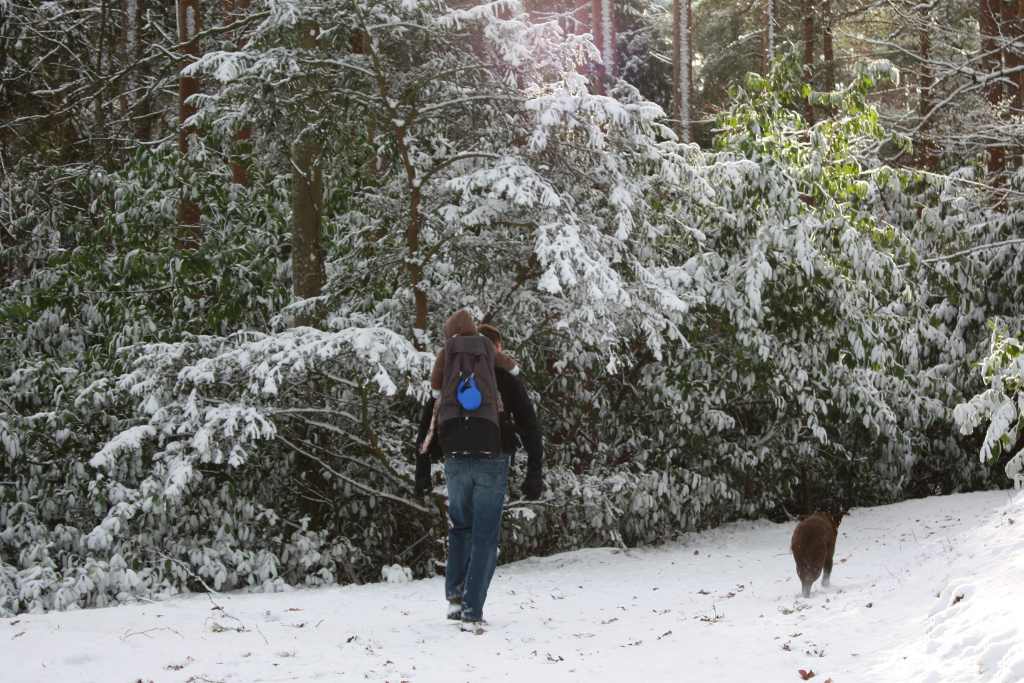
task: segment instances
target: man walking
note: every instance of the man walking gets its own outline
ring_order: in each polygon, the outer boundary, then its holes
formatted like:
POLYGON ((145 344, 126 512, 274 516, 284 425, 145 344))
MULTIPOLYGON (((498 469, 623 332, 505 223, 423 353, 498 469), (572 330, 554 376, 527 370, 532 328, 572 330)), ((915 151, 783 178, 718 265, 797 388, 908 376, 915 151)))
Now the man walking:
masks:
MULTIPOLYGON (((457 419, 445 419, 448 387, 424 407, 417 442, 416 493, 421 496, 431 489, 430 470, 431 455, 444 454, 448 497, 449 532, 445 590, 448 603, 448 619, 461 620, 463 630, 482 632, 483 608, 496 564, 501 519, 506 491, 510 458, 521 443, 528 453, 527 476, 523 486, 523 496, 534 501, 542 494, 543 451, 539 422, 524 385, 514 373, 502 367, 495 367, 494 376, 500 400, 498 441, 493 440, 488 424, 464 410, 459 411, 457 419), (434 403, 441 402, 436 415, 434 403)), ((497 329, 488 325, 468 329, 463 310, 459 322, 459 333, 468 336, 479 334, 488 339, 495 352, 502 352, 502 338, 497 329)), ((460 360, 453 352, 452 335, 455 330, 454 315, 446 324, 446 368, 460 360)), ((490 380, 484 375, 481 382, 486 386, 490 380)))
MULTIPOLYGON (((502 451, 512 457, 521 446, 527 452, 527 473, 522 489, 523 496, 529 500, 536 500, 540 498, 543 488, 543 449, 540 425, 532 402, 529 397, 524 384, 516 374, 501 367, 496 367, 495 374, 504 409, 501 427, 502 451)), ((504 352, 502 336, 496 328, 487 324, 479 325, 479 333, 490 339, 499 353, 504 352)))

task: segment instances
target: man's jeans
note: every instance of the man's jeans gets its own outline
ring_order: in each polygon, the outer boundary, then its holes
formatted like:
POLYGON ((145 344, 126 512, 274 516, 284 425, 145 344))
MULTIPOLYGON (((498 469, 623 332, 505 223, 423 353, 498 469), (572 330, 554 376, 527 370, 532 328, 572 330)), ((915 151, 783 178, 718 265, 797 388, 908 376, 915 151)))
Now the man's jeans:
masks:
POLYGON ((509 467, 509 456, 503 455, 498 457, 468 456, 450 456, 446 459, 445 472, 448 487, 449 547, 446 574, 446 596, 449 601, 462 601, 462 619, 482 620, 483 607, 496 564, 498 542, 509 467))

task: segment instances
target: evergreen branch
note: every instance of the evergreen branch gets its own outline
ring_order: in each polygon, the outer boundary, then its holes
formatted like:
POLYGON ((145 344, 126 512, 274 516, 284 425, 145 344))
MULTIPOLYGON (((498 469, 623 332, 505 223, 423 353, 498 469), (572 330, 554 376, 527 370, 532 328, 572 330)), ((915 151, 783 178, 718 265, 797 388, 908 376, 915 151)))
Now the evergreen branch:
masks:
POLYGON ((285 437, 279 434, 275 437, 296 452, 318 463, 328 472, 366 494, 378 497, 401 504, 426 514, 434 514, 432 510, 400 496, 381 491, 347 476, 329 465, 320 458, 293 443, 285 437))
POLYGON ((969 254, 992 249, 1024 243, 1024 238, 1016 238, 997 242, 974 246, 954 253, 930 258, 922 260, 922 263, 933 263, 955 259, 969 254))

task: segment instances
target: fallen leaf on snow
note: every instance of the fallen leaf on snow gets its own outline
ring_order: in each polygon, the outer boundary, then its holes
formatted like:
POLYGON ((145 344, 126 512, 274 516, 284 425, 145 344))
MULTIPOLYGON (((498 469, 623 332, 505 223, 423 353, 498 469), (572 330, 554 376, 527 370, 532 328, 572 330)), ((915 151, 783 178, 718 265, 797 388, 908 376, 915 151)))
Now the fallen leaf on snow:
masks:
POLYGON ((164 666, 165 670, 170 671, 179 671, 183 669, 187 666, 194 661, 191 657, 187 657, 183 662, 176 664, 171 664, 164 666))

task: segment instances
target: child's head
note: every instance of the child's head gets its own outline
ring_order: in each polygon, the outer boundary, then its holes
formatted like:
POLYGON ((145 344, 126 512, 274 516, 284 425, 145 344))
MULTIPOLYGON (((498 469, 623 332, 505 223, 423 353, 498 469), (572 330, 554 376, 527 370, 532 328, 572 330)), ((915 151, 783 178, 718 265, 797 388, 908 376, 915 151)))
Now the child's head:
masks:
POLYGON ((477 325, 471 313, 466 309, 459 309, 448 318, 444 325, 443 331, 446 339, 457 336, 471 336, 477 334, 477 325))

